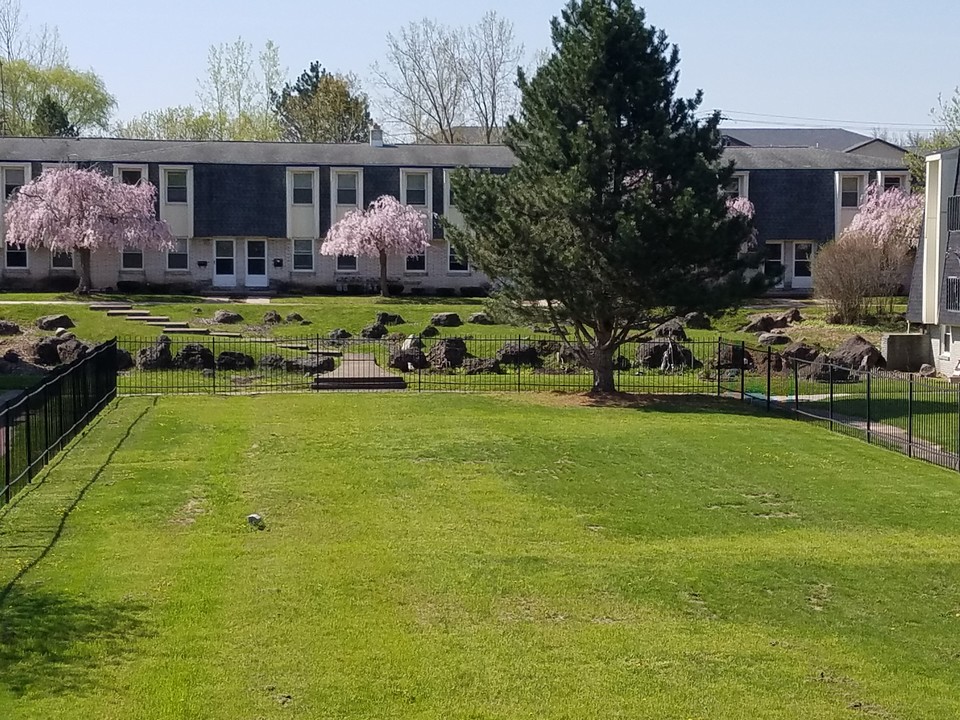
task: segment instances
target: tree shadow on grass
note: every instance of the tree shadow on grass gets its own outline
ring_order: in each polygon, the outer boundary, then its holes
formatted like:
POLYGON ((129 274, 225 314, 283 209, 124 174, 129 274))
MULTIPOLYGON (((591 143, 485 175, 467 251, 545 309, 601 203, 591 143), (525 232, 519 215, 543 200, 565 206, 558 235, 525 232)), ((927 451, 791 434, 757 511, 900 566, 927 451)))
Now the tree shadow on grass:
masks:
POLYGON ((38 694, 48 696, 85 690, 98 684, 103 667, 118 662, 133 648, 133 639, 147 635, 143 616, 147 606, 126 602, 99 602, 35 588, 14 587, 7 595, 0 609, 0 686, 16 697, 38 694))
POLYGON ((588 393, 574 394, 557 392, 550 395, 563 397, 568 404, 594 408, 630 409, 645 412, 677 414, 718 415, 733 415, 755 417, 789 417, 788 410, 774 408, 770 413, 764 412, 764 404, 732 397, 716 397, 712 395, 694 393, 687 395, 617 393, 595 394, 588 393))

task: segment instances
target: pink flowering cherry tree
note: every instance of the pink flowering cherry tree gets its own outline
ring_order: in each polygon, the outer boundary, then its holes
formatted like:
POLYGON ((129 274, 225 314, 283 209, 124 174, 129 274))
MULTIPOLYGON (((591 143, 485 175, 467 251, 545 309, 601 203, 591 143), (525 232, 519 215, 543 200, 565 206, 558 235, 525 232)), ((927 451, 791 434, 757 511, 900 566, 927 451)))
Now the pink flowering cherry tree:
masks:
POLYGON ((424 253, 429 246, 430 236, 427 229, 424 215, 414 208, 404 205, 392 196, 384 195, 376 200, 364 211, 359 210, 351 211, 331 228, 320 250, 322 255, 343 255, 379 257, 381 294, 385 297, 389 295, 387 280, 387 255, 409 256, 424 253))
POLYGON ((867 189, 860 207, 849 228, 851 234, 862 234, 872 238, 877 247, 907 253, 917 247, 923 224, 924 200, 923 195, 907 193, 899 188, 884 189, 876 183, 871 183, 867 189))
POLYGON ((168 250, 174 248, 174 239, 166 223, 157 219, 155 213, 156 188, 151 184, 126 185, 93 169, 50 168, 17 191, 9 203, 4 217, 7 244, 35 249, 43 247, 54 253, 76 253, 79 259, 80 276, 77 294, 85 294, 91 291, 91 254, 94 250, 113 249, 120 252, 126 247, 145 249, 168 250))

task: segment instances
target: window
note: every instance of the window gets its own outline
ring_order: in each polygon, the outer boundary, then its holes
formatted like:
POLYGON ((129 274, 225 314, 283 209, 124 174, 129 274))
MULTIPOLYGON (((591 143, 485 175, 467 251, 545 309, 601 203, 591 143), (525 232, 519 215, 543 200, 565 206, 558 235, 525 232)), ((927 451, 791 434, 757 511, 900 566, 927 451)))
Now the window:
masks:
POLYGON ((297 205, 312 205, 314 200, 313 185, 314 174, 311 172, 295 172, 293 175, 293 203, 297 205))
POLYGON ((126 270, 143 270, 143 253, 141 249, 133 247, 127 247, 123 249, 121 259, 121 269, 126 270))
POLYGON ((5 264, 8 269, 25 269, 28 267, 27 250, 25 245, 6 245, 6 259, 5 264))
POLYGON ((427 188, 427 174, 423 173, 412 173, 406 175, 406 193, 405 204, 417 206, 427 206, 427 196, 426 192, 427 188))
POLYGON ((306 271, 312 271, 314 268, 313 239, 293 239, 293 270, 306 271))
POLYGON ((723 195, 729 199, 735 199, 741 197, 743 193, 742 186, 743 180, 742 176, 734 176, 723 189, 723 195))
POLYGON ((772 243, 766 245, 766 258, 764 264, 764 271, 767 276, 773 279, 781 277, 783 273, 783 247, 782 243, 772 243))
POLYGON ((426 268, 425 263, 425 254, 419 254, 417 255, 410 255, 406 257, 406 272, 425 272, 426 268))
POLYGON ((947 209, 947 228, 948 232, 960 232, 960 196, 953 196, 948 198, 947 209))
POLYGON ((956 277, 947 277, 945 285, 946 291, 946 310, 956 312, 960 312, 960 278, 956 277))
POLYGON ((883 179, 883 186, 885 191, 893 188, 902 189, 903 185, 903 178, 900 176, 893 176, 885 175, 883 179))
POLYGON ((54 252, 51 256, 51 267, 54 269, 65 269, 72 270, 74 266, 73 263, 73 257, 72 252, 54 252))
POLYGON ((794 278, 808 278, 812 277, 812 269, 813 243, 800 242, 794 244, 794 278))
POLYGON ((338 272, 357 272, 357 257, 353 255, 337 255, 337 261, 336 268, 338 272))
POLYGON ((941 333, 941 355, 949 357, 951 355, 952 337, 952 326, 943 326, 941 333))
POLYGON ((187 238, 177 238, 175 241, 175 247, 167 253, 167 269, 176 271, 189 269, 189 242, 187 238))
POLYGON ((465 272, 469 271, 469 263, 466 258, 461 258, 452 244, 448 243, 449 247, 448 260, 448 268, 450 272, 465 272))
POLYGON ((121 169, 119 177, 122 184, 127 185, 138 185, 142 179, 142 171, 139 169, 121 169))
POLYGON ((357 183, 358 177, 356 173, 338 173, 336 177, 337 179, 337 187, 336 189, 337 197, 336 201, 338 205, 344 205, 357 206, 357 183))
POLYGON ((184 170, 168 170, 166 173, 166 203, 187 203, 188 199, 187 186, 187 172, 184 170))
POLYGON ((860 177, 848 176, 850 177, 843 177, 841 181, 841 208, 855 208, 859 207, 860 201, 860 177))
POLYGON ((25 172, 23 168, 5 168, 3 172, 4 180, 5 193, 4 197, 8 199, 21 187, 25 184, 25 172))

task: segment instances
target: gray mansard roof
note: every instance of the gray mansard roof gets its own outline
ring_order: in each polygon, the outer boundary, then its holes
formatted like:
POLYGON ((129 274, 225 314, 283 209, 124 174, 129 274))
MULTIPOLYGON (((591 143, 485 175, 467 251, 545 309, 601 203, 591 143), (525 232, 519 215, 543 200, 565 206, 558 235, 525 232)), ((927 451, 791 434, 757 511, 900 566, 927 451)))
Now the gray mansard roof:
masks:
POLYGON ((513 155, 507 147, 495 145, 390 145, 375 147, 365 143, 347 144, 142 140, 99 138, 66 139, 58 138, 0 138, 0 160, 5 161, 151 163, 191 164, 310 165, 355 166, 468 167, 511 167, 514 163, 513 155))
MULTIPOLYGON (((503 145, 446 145, 422 144, 374 146, 365 143, 349 144, 141 140, 98 138, 67 139, 57 138, 0 138, 0 162, 88 162, 194 164, 370 166, 415 167, 476 167, 507 168, 516 164, 512 152, 503 145)), ((884 159, 813 148, 727 147, 724 157, 732 159, 740 170, 785 170, 804 169, 866 171, 871 170, 906 170, 905 164, 884 159)))
POLYGON ((827 150, 844 151, 870 141, 871 137, 839 128, 723 128, 719 129, 723 135, 742 145, 753 147, 791 147, 818 148, 827 150))

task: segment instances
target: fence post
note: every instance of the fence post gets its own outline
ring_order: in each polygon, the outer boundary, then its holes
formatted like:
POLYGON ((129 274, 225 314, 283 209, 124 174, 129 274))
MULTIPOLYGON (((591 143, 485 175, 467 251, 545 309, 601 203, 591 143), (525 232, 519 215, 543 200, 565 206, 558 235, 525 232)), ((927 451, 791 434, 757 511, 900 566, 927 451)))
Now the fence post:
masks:
POLYGON ((4 447, 4 499, 6 504, 9 504, 11 497, 11 460, 10 460, 13 449, 11 445, 11 438, 9 422, 10 412, 6 404, 0 412, 3 419, 4 447))
POLYGON ((218 371, 217 366, 216 341, 216 336, 211 336, 211 350, 214 360, 214 366, 212 374, 212 395, 216 396, 217 390, 217 375, 218 371))
POLYGON ((871 399, 872 373, 867 372, 866 389, 866 439, 868 444, 872 443, 871 410, 871 399))
MULTIPOLYGON (((422 391, 422 363, 418 361, 417 364, 417 389, 418 393, 422 391)), ((424 347, 422 340, 422 334, 418 334, 418 341, 417 345, 419 349, 420 353, 423 353, 424 347)))
POLYGON ((718 336, 717 347, 717 353, 715 365, 715 370, 717 378, 717 398, 721 397, 722 393, 721 373, 720 364, 721 366, 722 344, 722 336, 718 336))
POLYGON ((913 458, 913 427, 914 415, 913 411, 914 387, 913 375, 912 372, 909 376, 908 385, 908 457, 913 458))
POLYGON ((32 483, 33 469, 32 447, 31 406, 33 397, 32 393, 26 395, 24 400, 25 416, 24 428, 25 436, 27 464, 27 481, 32 483))
POLYGON ((516 388, 518 393, 521 392, 521 371, 520 354, 520 350, 522 343, 522 337, 518 335, 517 348, 517 378, 516 376, 517 383, 516 388))
POLYGON ((767 366, 766 389, 766 409, 768 413, 771 409, 771 392, 772 370, 771 366, 772 362, 772 349, 769 345, 767 348, 767 366))
POLYGON ((834 431, 834 367, 832 363, 829 366, 829 412, 830 430, 834 431))
POLYGON ((799 419, 799 380, 798 361, 796 357, 792 358, 793 368, 794 401, 795 419, 799 419))
POLYGON ((746 361, 745 342, 741 339, 740 348, 741 351, 740 356, 740 398, 742 402, 745 398, 745 381, 746 361))
POLYGON ((956 448, 957 470, 960 473, 960 392, 955 392, 957 399, 957 444, 956 448))

